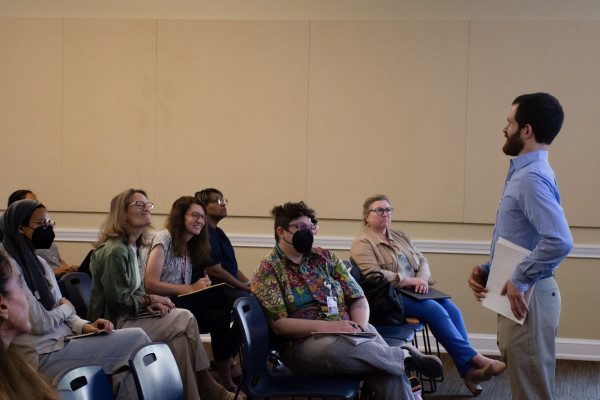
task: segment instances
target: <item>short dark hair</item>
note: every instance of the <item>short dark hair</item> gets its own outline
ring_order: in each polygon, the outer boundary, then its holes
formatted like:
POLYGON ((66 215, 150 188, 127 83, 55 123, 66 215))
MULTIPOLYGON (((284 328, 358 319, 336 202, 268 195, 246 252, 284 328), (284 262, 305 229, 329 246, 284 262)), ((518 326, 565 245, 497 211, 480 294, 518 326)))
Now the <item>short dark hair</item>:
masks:
POLYGON ((9 197, 8 200, 8 206, 17 201, 22 200, 26 198, 27 194, 34 193, 30 190, 26 189, 15 190, 9 197))
POLYGON ((211 200, 211 194, 215 193, 223 197, 223 193, 219 190, 214 188, 207 188, 200 191, 196 192, 194 196, 199 200, 201 204, 205 211, 208 204, 211 200))
POLYGON ((561 129, 564 119, 564 113, 561 105, 557 99, 551 95, 547 93, 538 92, 519 96, 513 101, 512 105, 518 105, 515 115, 515 119, 521 129, 527 124, 531 125, 532 129, 534 133, 536 142, 550 145, 561 129))
POLYGON ((303 216, 308 217, 313 224, 317 224, 317 220, 315 216, 315 211, 307 206, 303 201, 296 203, 288 202, 282 205, 273 207, 271 213, 274 218, 274 236, 277 243, 278 241, 278 236, 276 231, 279 226, 288 230, 290 222, 303 216))

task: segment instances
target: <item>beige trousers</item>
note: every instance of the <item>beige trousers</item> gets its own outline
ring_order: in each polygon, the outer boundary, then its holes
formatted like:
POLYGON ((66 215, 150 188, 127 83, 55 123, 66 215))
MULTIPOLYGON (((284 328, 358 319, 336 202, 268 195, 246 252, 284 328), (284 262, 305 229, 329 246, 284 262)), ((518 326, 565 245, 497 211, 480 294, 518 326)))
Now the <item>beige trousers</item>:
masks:
POLYGON ((529 305, 529 312, 522 325, 500 315, 497 317, 498 345, 504 361, 507 365, 513 400, 553 400, 555 396, 555 339, 557 334, 561 304, 560 294, 554 276, 538 281, 534 289, 529 305))

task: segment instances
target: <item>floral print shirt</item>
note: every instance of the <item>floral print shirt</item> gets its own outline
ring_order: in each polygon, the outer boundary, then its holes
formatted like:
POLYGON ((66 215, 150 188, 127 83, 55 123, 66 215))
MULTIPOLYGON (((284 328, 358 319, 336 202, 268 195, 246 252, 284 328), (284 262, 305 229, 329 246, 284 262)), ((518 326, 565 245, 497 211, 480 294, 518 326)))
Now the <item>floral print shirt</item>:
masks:
POLYGON ((317 320, 350 320, 349 305, 354 301, 364 296, 363 291, 350 274, 342 260, 326 249, 315 247, 303 258, 300 265, 295 264, 284 255, 276 245, 272 252, 262 259, 253 276, 251 287, 261 304, 269 325, 280 318, 293 318, 317 320), (339 313, 330 315, 327 310, 327 298, 331 293, 337 301, 339 313))

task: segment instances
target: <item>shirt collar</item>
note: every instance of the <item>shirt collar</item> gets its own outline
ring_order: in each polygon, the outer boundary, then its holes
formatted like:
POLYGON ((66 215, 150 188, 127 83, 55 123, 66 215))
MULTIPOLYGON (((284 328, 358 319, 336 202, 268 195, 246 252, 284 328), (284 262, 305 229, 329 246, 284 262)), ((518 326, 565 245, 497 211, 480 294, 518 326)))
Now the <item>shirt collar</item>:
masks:
POLYGON ((538 150, 532 152, 521 155, 514 158, 510 161, 515 170, 516 171, 534 162, 539 161, 548 160, 548 150, 538 150))
MULTIPOLYGON (((386 243, 385 243, 373 229, 366 225, 365 230, 366 232, 371 238, 374 242, 388 244, 386 243)), ((386 230, 386 235, 391 244, 395 241, 394 240, 391 235, 391 233, 389 227, 386 230)))

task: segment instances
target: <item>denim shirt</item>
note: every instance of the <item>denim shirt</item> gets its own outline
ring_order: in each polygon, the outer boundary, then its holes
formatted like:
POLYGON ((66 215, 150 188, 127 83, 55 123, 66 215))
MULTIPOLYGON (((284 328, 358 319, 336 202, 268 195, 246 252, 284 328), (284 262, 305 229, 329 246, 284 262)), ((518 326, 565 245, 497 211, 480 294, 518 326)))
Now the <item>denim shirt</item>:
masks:
MULTIPOLYGON (((511 160, 504 189, 498 210, 490 252, 490 259, 493 260, 495 244, 500 236, 533 252, 518 264, 509 281, 520 291, 526 291, 530 285, 557 268, 559 264, 569 253, 573 247, 572 236, 561 205, 559 192, 554 174, 548 162, 548 151, 540 150, 519 156, 511 160)), ((489 273, 491 262, 489 261, 481 266, 489 273)))

